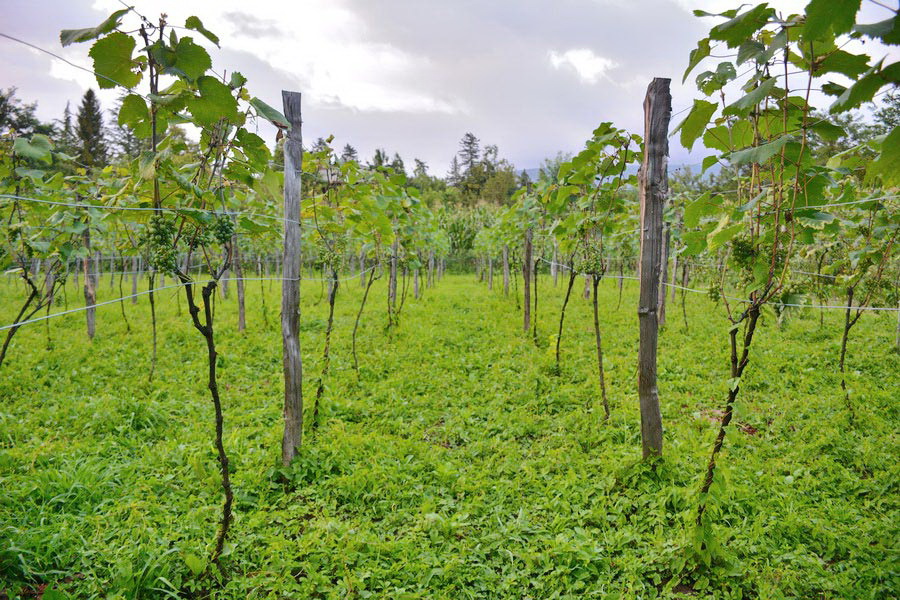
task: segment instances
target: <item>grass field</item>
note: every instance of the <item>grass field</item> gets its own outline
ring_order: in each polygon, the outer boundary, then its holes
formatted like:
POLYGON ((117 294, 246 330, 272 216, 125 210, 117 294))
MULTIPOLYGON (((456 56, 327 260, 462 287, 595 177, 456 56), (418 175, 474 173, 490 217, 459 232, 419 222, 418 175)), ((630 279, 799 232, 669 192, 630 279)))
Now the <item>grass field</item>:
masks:
MULTIPOLYGON (((857 420, 851 423, 836 373, 842 312, 830 311, 822 328, 816 310, 795 311, 780 328, 770 313, 757 336, 708 512, 719 546, 698 553, 693 539, 698 490, 728 386, 727 325, 722 309, 700 294, 687 296, 688 330, 683 326, 680 303, 671 307, 659 344, 659 381, 665 432, 665 459, 654 467, 641 463, 636 383, 637 327, 635 284, 629 281, 619 310, 615 282, 601 283, 601 314, 612 418, 603 422, 589 301, 575 296, 568 312, 561 373, 554 372, 553 344, 563 291, 543 276, 539 296, 539 344, 523 333, 516 301, 468 276, 448 276, 417 301, 407 297, 400 328, 386 333, 384 281, 377 281, 360 328, 360 381, 352 369, 349 338, 362 290, 357 280, 344 282, 339 292, 331 376, 327 380, 321 428, 307 435, 287 485, 279 481, 282 386, 278 283, 264 282, 269 324, 264 324, 259 282, 248 282, 248 330, 237 333, 235 296, 216 305, 226 437, 236 495, 235 521, 223 562, 229 575, 215 598, 655 598, 689 594, 705 598, 893 598, 900 592, 898 426, 900 359, 893 349, 896 314, 865 314, 850 340, 848 380, 857 420)), ((173 290, 159 293, 160 337, 157 376, 149 383, 150 326, 148 297, 124 306, 132 326, 128 334, 117 304, 98 308, 97 338, 88 343, 81 312, 50 320, 51 352, 43 322, 21 329, 0 374, 0 596, 59 598, 155 598, 187 596, 210 583, 194 575, 209 554, 222 501, 212 438, 212 406, 205 388, 205 347, 173 290)), ((327 309, 317 282, 303 282, 302 334, 307 409, 318 377, 327 309)), ((0 321, 11 323, 21 290, 4 281, 0 288, 0 321)), ((68 284, 69 307, 82 306, 80 291, 68 284)), ((104 278, 99 300, 117 297, 104 278)))

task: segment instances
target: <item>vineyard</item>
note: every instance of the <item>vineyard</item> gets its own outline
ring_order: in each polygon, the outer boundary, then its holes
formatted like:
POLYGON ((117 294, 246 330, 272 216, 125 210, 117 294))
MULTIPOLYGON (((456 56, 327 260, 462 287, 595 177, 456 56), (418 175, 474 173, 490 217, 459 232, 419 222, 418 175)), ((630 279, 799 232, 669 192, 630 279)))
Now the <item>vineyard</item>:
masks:
MULTIPOLYGON (((471 178, 439 183, 380 159, 369 165, 333 148, 333 137, 304 145, 301 93, 284 90, 280 103, 254 96, 251 77, 213 65, 208 49, 227 45, 196 16, 176 25, 126 6, 95 27, 61 31, 60 46, 86 45, 97 87, 122 91, 115 122, 137 150, 102 161, 98 145, 69 143, 60 132, 26 130, 11 93, 0 106, 0 400, 0 598, 892 598, 898 594, 898 391, 900 387, 900 74, 890 56, 900 42, 899 11, 884 6, 884 22, 857 23, 860 1, 812 0, 800 15, 761 4, 710 15, 712 28, 685 60, 683 79, 697 81, 694 102, 673 111, 669 78, 648 81, 642 132, 601 121, 579 152, 511 185, 508 199, 494 204, 469 189, 471 178), (670 170, 669 144, 707 148, 700 174, 670 170), (435 201, 436 190, 476 199, 466 207, 435 201), (864 134, 850 133, 858 108, 871 112, 864 134), (274 141, 259 135, 259 123, 276 128, 274 141)), ((4 40, 50 54, 57 52, 0 32, 4 40)), ((477 162, 497 182, 504 163, 477 162)), ((79 114, 80 135, 95 127, 79 114)))

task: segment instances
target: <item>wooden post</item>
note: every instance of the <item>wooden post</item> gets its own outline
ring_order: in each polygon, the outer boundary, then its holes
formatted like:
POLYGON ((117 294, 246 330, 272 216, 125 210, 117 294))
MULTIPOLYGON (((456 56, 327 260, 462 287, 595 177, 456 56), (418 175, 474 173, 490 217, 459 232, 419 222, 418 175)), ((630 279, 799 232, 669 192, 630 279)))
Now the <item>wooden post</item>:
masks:
POLYGON ((238 322, 237 331, 244 331, 246 327, 245 306, 245 295, 244 274, 242 261, 242 257, 238 241, 238 237, 235 233, 232 238, 233 256, 232 260, 234 268, 237 292, 238 312, 238 322))
POLYGON ((301 122, 301 93, 282 91, 284 114, 291 127, 284 141, 284 223, 283 268, 281 320, 283 345, 284 399, 284 431, 282 443, 282 464, 288 466, 301 445, 303 425, 302 365, 299 337, 300 300, 300 261, 301 239, 300 222, 302 151, 301 122))
POLYGON ((488 289, 491 290, 493 289, 493 258, 489 256, 488 261, 488 289))
POLYGON ((82 232, 83 245, 86 252, 83 262, 84 288, 83 287, 86 309, 86 325, 88 338, 92 340, 95 334, 95 309, 96 299, 95 270, 92 274, 92 266, 96 261, 92 259, 91 252, 91 244, 90 227, 89 223, 82 232))
POLYGON ((395 237, 391 246, 391 254, 389 266, 388 299, 389 324, 393 324, 396 311, 397 281, 398 271, 399 237, 399 233, 396 229, 396 220, 395 223, 395 237))
POLYGON ((661 251, 663 231, 663 207, 668 192, 667 173, 668 147, 668 132, 671 110, 670 78, 655 78, 648 87, 644 103, 645 143, 643 159, 639 174, 641 240, 639 268, 640 289, 638 313, 640 334, 638 376, 643 457, 662 455, 663 433, 657 383, 657 348, 658 336, 657 305, 659 294, 661 251))
POLYGON ((503 290, 504 296, 508 296, 509 292, 509 279, 510 275, 509 264, 509 252, 508 245, 504 245, 502 257, 503 261, 503 290))
POLYGON ((532 231, 530 227, 525 233, 524 258, 522 267, 523 271, 524 307, 524 331, 527 335, 530 327, 530 316, 531 312, 530 301, 531 270, 532 264, 532 231))
POLYGON ((553 284, 555 288, 558 284, 558 245, 554 242, 553 248, 552 261, 550 265, 550 269, 553 280, 553 284))

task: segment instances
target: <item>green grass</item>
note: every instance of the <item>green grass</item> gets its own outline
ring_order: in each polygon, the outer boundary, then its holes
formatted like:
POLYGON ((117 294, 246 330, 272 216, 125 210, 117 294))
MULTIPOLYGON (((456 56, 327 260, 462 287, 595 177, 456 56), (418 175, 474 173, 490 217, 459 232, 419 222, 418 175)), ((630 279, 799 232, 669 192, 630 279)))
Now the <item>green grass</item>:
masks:
MULTIPOLYGON (((563 289, 541 278, 539 346, 523 333, 515 302, 465 276, 448 276, 418 301, 407 298, 399 330, 385 332, 384 280, 376 283, 360 329, 360 382, 351 368, 350 335, 361 292, 358 281, 345 282, 339 292, 331 376, 326 383, 322 427, 307 436, 287 487, 278 481, 282 391, 278 284, 265 283, 269 326, 262 323, 259 282, 248 282, 248 331, 237 333, 235 298, 216 303, 226 438, 236 494, 235 519, 224 564, 230 577, 216 598, 656 598, 688 593, 705 598, 892 598, 898 593, 898 401, 900 360, 892 348, 896 314, 865 314, 850 339, 849 379, 857 420, 851 425, 836 372, 841 314, 831 311, 820 329, 818 311, 794 311, 782 328, 768 314, 756 339, 707 513, 717 545, 697 553, 693 526, 700 482, 728 386, 727 325, 722 309, 700 294, 687 297, 689 329, 684 331, 679 305, 672 306, 659 345, 659 382, 665 430, 665 459, 654 468, 641 462, 636 387, 637 324, 635 283, 628 281, 620 310, 614 281, 601 284, 601 307, 612 420, 602 422, 589 302, 575 296, 569 307, 561 373, 554 374, 553 343, 563 289)), ((171 290, 159 294, 160 346, 156 379, 149 384, 150 330, 147 298, 126 307, 133 330, 127 334, 116 304, 98 309, 97 338, 87 342, 81 312, 49 321, 53 348, 48 352, 44 323, 22 328, 0 373, 0 598, 50 588, 76 598, 157 598, 187 596, 210 583, 195 576, 186 563, 209 556, 222 500, 212 439, 212 406, 205 388, 205 345, 171 290)), ((302 336, 307 410, 318 378, 327 307, 316 282, 303 282, 302 336)), ((0 286, 0 321, 11 322, 21 290, 7 282, 0 286)), ((69 283, 69 308, 82 304, 79 291, 69 283)), ((117 297, 104 279, 99 300, 117 297)))

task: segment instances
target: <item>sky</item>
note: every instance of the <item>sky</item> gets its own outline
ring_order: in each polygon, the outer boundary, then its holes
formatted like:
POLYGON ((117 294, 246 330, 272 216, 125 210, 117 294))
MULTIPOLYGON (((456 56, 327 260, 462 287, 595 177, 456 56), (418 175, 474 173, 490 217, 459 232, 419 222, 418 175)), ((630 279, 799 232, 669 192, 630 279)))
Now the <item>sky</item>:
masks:
MULTIPOLYGON (((194 33, 192 37, 209 48, 216 71, 241 71, 252 94, 280 109, 282 88, 303 93, 303 137, 308 141, 334 134, 336 149, 350 142, 366 160, 379 148, 399 153, 410 168, 415 157, 424 160, 433 174, 443 177, 464 133, 473 132, 483 144, 497 144, 502 155, 520 169, 537 168, 545 157, 579 151, 595 127, 604 120, 641 134, 643 96, 652 77, 672 78, 673 125, 683 119, 697 93, 690 77, 684 86, 681 81, 689 54, 715 21, 694 17, 694 8, 717 12, 740 5, 738 0, 267 0, 136 0, 128 3, 150 18, 166 12, 169 23, 180 24, 193 14, 221 38, 219 50, 194 33)), ((60 29, 92 27, 123 5, 119 0, 2 0, 0 30, 89 68, 88 43, 61 48, 58 37, 60 29)), ((98 88, 92 75, 30 48, 0 37, 0 87, 16 86, 19 99, 38 102, 38 116, 44 119, 60 118, 67 101, 75 108, 86 88, 98 88)), ((671 164, 698 164, 704 155, 702 147, 689 154, 674 137, 670 144, 671 164)), ((864 0, 859 22, 876 22, 891 16, 886 9, 864 0)), ((805 0, 775 0, 769 4, 787 13, 801 12, 805 0)), ((101 91, 103 106, 111 107, 119 91, 101 91)), ((258 132, 272 142, 275 130, 263 123, 258 132)), ((878 59, 889 51, 870 45, 866 50, 878 59)))

